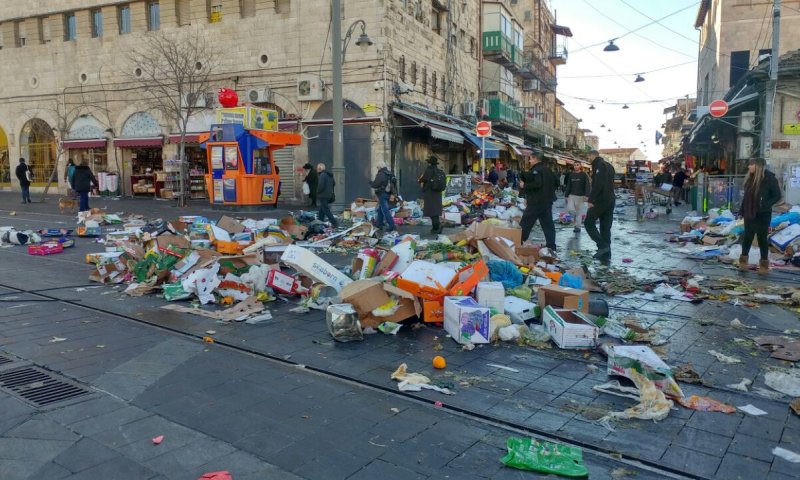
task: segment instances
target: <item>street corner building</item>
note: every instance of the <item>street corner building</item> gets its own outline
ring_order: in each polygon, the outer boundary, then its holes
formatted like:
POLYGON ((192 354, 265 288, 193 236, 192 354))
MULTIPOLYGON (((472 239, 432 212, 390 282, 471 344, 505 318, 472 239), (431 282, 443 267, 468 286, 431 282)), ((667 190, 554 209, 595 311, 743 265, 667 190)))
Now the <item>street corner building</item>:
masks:
MULTIPOLYGON (((216 91, 222 87, 236 91, 240 104, 277 111, 278 130, 302 133, 302 144, 275 151, 274 161, 281 173, 281 199, 301 198, 304 163, 333 165, 333 74, 331 52, 331 5, 325 0, 146 0, 94 2, 86 0, 56 0, 45 2, 13 0, 0 4, 0 70, 4 87, 0 102, 0 190, 19 190, 19 184, 11 173, 23 157, 32 170, 32 191, 68 192, 67 162, 86 162, 98 178, 100 194, 170 198, 178 192, 182 136, 186 160, 185 189, 192 198, 206 198, 207 155, 200 138, 216 122, 216 91), (135 66, 134 54, 157 37, 177 40, 188 32, 202 37, 211 48, 208 65, 197 61, 197 70, 208 69, 208 91, 177 95, 171 101, 185 109, 186 125, 155 105, 141 75, 147 65, 135 66)), ((447 171, 476 171, 478 158, 519 169, 533 144, 545 148, 552 161, 575 160, 569 152, 585 149, 584 132, 556 96, 556 68, 566 62, 569 27, 559 26, 543 1, 510 2, 430 0, 342 0, 342 46, 343 134, 346 201, 371 195, 369 183, 381 161, 397 172, 401 194, 410 197, 420 194, 417 179, 430 152, 440 156, 447 171), (482 118, 496 125, 482 155, 474 131, 474 123, 482 118)))

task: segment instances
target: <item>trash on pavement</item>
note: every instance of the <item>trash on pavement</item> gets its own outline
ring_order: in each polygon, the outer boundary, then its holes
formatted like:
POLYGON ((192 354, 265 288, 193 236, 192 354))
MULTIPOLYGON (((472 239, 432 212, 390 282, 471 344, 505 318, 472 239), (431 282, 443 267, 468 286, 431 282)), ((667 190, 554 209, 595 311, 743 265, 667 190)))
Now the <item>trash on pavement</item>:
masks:
POLYGON ((545 330, 552 338, 558 347, 564 349, 581 348, 594 348, 597 344, 599 330, 596 325, 580 311, 570 310, 557 310, 549 305, 542 310, 542 324, 545 330))
POLYGON ((673 372, 675 380, 680 382, 694 384, 701 384, 702 380, 698 372, 696 371, 691 363, 683 365, 680 365, 673 368, 673 372))
POLYGON ((754 337, 753 340, 757 345, 766 347, 771 350, 771 357, 782 360, 795 362, 800 360, 800 340, 794 340, 790 338, 782 336, 763 336, 759 337, 754 337))
POLYGON ((398 390, 408 392, 420 391, 423 389, 427 389, 437 391, 449 395, 454 394, 447 388, 432 384, 430 378, 421 374, 407 371, 407 364, 403 363, 398 367, 396 371, 391 374, 391 379, 398 381, 398 390))
POLYGON ((400 329, 401 329, 402 325, 392 322, 383 322, 378 325, 378 330, 385 334, 390 335, 396 335, 400 329))
POLYGON ((358 315, 352 305, 348 304, 335 304, 328 306, 326 313, 326 323, 331 336, 337 341, 342 342, 359 341, 363 340, 363 333, 359 322, 358 315))
POLYGON ((281 257, 282 262, 318 282, 323 283, 334 288, 339 292, 346 285, 352 282, 352 280, 328 263, 309 250, 295 245, 289 245, 281 257))
POLYGON ((508 452, 501 460, 506 466, 518 469, 575 478, 580 477, 587 477, 589 473, 583 462, 582 452, 581 448, 526 438, 508 437, 506 444, 508 452))
POLYGON ((152 440, 151 440, 154 445, 158 445, 162 443, 164 439, 164 437, 163 435, 159 435, 159 436, 152 438, 152 440))
POLYGON ((732 364, 743 363, 740 359, 720 353, 714 350, 709 350, 708 353, 716 358, 719 362, 728 364, 732 364))
POLYGON ((750 404, 747 405, 738 407, 738 410, 752 416, 762 416, 768 413, 750 404))
POLYGON ((731 389, 736 390, 747 392, 748 391, 748 387, 752 384, 752 380, 745 378, 738 383, 736 384, 730 384, 726 385, 726 387, 731 389))
POLYGON ((781 447, 775 447, 772 451, 773 455, 774 455, 792 463, 800 463, 800 454, 795 453, 789 450, 785 449, 781 447))
POLYGON ((672 369, 649 347, 640 345, 619 345, 608 348, 608 365, 607 370, 609 375, 618 375, 632 379, 633 374, 642 374, 648 379, 653 381, 657 388, 672 397, 681 398, 685 396, 675 381, 672 369))
POLYGON ((219 471, 215 472, 209 472, 204 474, 197 479, 199 480, 234 480, 230 473, 227 471, 219 471))
POLYGON ((499 313, 504 313, 505 289, 502 283, 498 282, 488 282, 482 281, 477 285, 475 298, 479 304, 493 309, 499 313))
POLYGON ((795 370, 781 369, 776 369, 765 374, 765 382, 767 386, 780 393, 794 397, 800 397, 800 372, 795 370))
POLYGON ((713 399, 695 395, 691 395, 689 398, 685 397, 677 399, 678 403, 686 408, 687 408, 699 411, 710 412, 735 413, 736 408, 713 399))
POLYGON ((658 388, 652 380, 632 368, 627 375, 635 384, 639 392, 639 403, 632 407, 628 408, 621 412, 611 412, 599 421, 614 419, 631 419, 636 418, 646 420, 662 420, 668 416, 669 412, 674 403, 666 398, 663 391, 658 388))
POLYGON ((458 344, 476 344, 489 343, 490 339, 489 326, 490 313, 488 308, 480 305, 471 297, 460 296, 449 296, 444 298, 444 328, 458 344))
POLYGON ((797 415, 800 416, 800 398, 794 400, 790 403, 790 407, 793 412, 797 415))
POLYGON ((535 303, 513 296, 506 296, 503 301, 503 309, 513 322, 519 324, 523 324, 526 322, 535 318, 537 307, 535 303))
POLYGON ((589 292, 585 290, 569 288, 556 285, 545 285, 538 288, 538 304, 539 308, 544 309, 549 305, 555 308, 574 310, 578 310, 585 313, 588 312, 589 296, 589 292))

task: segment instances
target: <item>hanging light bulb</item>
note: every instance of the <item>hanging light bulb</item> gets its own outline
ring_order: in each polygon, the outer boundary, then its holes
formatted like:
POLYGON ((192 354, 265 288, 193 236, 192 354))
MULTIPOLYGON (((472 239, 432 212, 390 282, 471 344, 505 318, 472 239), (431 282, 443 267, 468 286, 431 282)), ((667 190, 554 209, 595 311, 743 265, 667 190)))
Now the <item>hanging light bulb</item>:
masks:
POLYGON ((603 49, 606 52, 620 51, 619 47, 614 44, 614 40, 609 40, 609 44, 603 49))
POLYGON ((637 124, 637 128, 638 130, 642 130, 642 126, 641 124, 637 124))
POLYGON ((609 127, 607 131, 610 132, 612 131, 609 127))
POLYGON ((590 104, 589 110, 595 110, 595 106, 592 104, 591 106, 590 104))
POLYGON ((637 83, 644 82, 645 80, 641 74, 637 74, 634 82, 637 83))
POLYGON ((629 109, 629 106, 626 104, 624 104, 622 108, 623 109, 629 109))
POLYGON ((600 127, 601 128, 606 128, 606 125, 605 124, 601 124, 600 127))

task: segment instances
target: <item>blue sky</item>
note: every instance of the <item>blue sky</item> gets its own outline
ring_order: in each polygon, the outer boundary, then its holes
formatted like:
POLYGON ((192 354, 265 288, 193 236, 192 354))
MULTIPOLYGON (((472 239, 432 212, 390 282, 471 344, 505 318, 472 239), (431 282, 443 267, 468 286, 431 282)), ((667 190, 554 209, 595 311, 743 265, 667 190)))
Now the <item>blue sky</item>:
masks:
POLYGON ((640 147, 651 161, 661 159, 661 145, 655 145, 655 131, 660 130, 665 118, 663 109, 674 104, 677 98, 696 95, 696 67, 699 33, 693 27, 700 1, 672 0, 550 0, 550 7, 557 16, 557 23, 571 28, 574 36, 568 40, 568 63, 558 68, 558 97, 569 111, 583 120, 581 125, 600 137, 601 148, 640 147), (603 52, 604 45, 613 38, 620 50, 616 52, 603 52), (646 81, 634 83, 637 73, 642 73, 646 81), (616 103, 628 103, 630 108, 625 110, 616 103), (654 24, 651 19, 657 20, 674 13, 654 24), (643 126, 641 132, 636 128, 639 123, 643 126), (625 32, 642 27, 633 33, 625 32), (596 110, 588 109, 592 103, 596 110))

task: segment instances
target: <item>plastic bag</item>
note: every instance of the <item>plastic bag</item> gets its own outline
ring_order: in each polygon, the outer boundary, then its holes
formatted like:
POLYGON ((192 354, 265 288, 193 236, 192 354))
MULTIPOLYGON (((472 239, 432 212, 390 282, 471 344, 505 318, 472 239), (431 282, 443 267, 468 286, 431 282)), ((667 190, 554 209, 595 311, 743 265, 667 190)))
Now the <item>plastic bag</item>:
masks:
POLYGON ((568 273, 564 273, 561 277, 558 283, 559 286, 578 289, 583 289, 583 278, 579 276, 568 273))
POLYGON ((603 317, 599 317, 594 320, 595 325, 602 329, 602 333, 609 336, 620 339, 630 341, 635 339, 636 335, 634 331, 627 327, 620 321, 603 317))
POLYGON ((351 304, 335 304, 329 306, 326 311, 326 322, 328 329, 334 340, 341 342, 359 341, 363 340, 363 334, 357 314, 351 304))
POLYGON ((311 193, 309 184, 308 183, 304 181, 302 187, 302 192, 304 195, 308 195, 311 193))
POLYGON ((179 281, 178 283, 166 284, 162 285, 164 299, 167 301, 173 301, 189 299, 193 295, 189 292, 185 291, 181 283, 179 281))
POLYGON ((488 267, 490 271, 490 277, 492 281, 500 281, 506 289, 512 289, 519 286, 523 283, 523 278, 522 274, 513 263, 503 260, 492 260, 488 262, 488 267))
POLYGON ((507 295, 517 297, 527 301, 531 300, 533 293, 532 288, 522 285, 516 287, 505 290, 507 295))
POLYGON ((729 414, 736 412, 736 408, 708 397, 703 397, 695 395, 691 395, 689 398, 684 397, 677 400, 679 404, 687 408, 699 411, 710 412, 720 412, 729 414))
POLYGON ((213 292, 221 282, 217 275, 220 267, 218 263, 214 263, 210 268, 194 270, 187 278, 183 279, 181 283, 184 290, 197 295, 201 303, 205 305, 210 302, 214 302, 214 297, 213 292))
POLYGON ((507 448, 508 452, 501 460, 506 466, 519 469, 576 478, 588 476, 588 471, 583 463, 582 452, 580 448, 526 438, 508 437, 507 442, 507 448))

